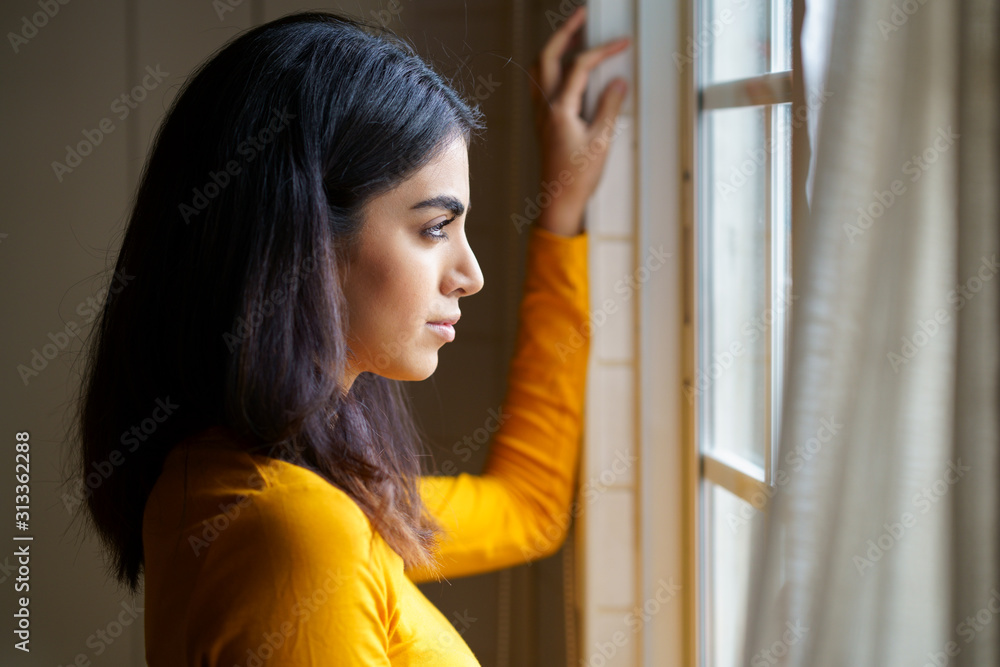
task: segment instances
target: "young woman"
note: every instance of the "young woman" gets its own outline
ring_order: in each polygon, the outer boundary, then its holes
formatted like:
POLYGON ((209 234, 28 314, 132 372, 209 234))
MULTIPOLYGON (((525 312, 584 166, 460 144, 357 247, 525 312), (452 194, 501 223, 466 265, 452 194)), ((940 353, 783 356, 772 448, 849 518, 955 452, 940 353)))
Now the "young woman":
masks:
POLYGON ((583 52, 564 76, 559 61, 585 19, 580 9, 553 34, 532 69, 545 189, 560 192, 530 226, 527 278, 508 390, 484 475, 420 476, 421 445, 398 382, 428 378, 460 315, 459 300, 481 290, 484 279, 464 232, 469 210, 468 144, 482 117, 400 40, 345 17, 316 13, 293 15, 252 29, 223 48, 188 80, 160 128, 136 197, 116 267, 130 282, 106 303, 93 338, 80 408, 81 461, 88 514, 110 556, 113 575, 133 592, 144 582, 146 654, 148 665, 478 665, 476 659, 453 627, 413 583, 495 570, 556 552, 568 526, 581 423, 589 339, 586 235, 580 217, 603 169, 609 134, 624 94, 609 85, 590 124, 579 117, 589 70, 628 45, 623 40, 583 52))

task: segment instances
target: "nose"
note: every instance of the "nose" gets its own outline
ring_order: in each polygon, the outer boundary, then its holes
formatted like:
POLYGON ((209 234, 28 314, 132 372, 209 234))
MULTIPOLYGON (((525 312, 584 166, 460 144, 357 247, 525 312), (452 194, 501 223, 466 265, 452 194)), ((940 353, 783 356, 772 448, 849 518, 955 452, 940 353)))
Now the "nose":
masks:
POLYGON ((475 255, 463 233, 463 240, 461 244, 456 244, 458 255, 455 261, 454 269, 452 273, 452 281, 445 292, 450 293, 458 291, 460 296, 468 296, 479 292, 484 285, 484 277, 475 255))

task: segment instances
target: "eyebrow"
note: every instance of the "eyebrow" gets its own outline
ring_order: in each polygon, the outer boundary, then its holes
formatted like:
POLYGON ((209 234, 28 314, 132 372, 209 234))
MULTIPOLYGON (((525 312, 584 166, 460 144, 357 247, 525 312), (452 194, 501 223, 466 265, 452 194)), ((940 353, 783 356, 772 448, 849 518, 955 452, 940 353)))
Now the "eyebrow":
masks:
POLYGON ((438 195, 417 203, 410 210, 415 210, 425 208, 439 208, 447 210, 456 216, 460 216, 467 211, 471 211, 471 200, 467 209, 459 199, 450 195, 438 195))

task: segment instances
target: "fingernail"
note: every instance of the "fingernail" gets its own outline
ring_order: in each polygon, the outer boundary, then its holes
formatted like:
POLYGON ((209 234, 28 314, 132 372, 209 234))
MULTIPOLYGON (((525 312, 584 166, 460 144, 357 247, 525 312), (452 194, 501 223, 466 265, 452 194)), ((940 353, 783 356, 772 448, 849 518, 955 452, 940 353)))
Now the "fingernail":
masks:
POLYGON ((621 94, 626 91, 627 85, 625 81, 620 79, 616 79, 610 84, 614 92, 621 94))

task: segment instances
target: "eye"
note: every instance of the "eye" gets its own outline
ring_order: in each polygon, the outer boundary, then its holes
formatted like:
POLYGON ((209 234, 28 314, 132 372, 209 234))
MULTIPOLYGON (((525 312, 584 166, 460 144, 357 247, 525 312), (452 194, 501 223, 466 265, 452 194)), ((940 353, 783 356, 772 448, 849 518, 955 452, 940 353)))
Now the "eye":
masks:
POLYGON ((441 229, 456 219, 457 216, 445 220, 423 231, 422 234, 430 238, 443 240, 449 238, 447 234, 441 232, 441 229))

